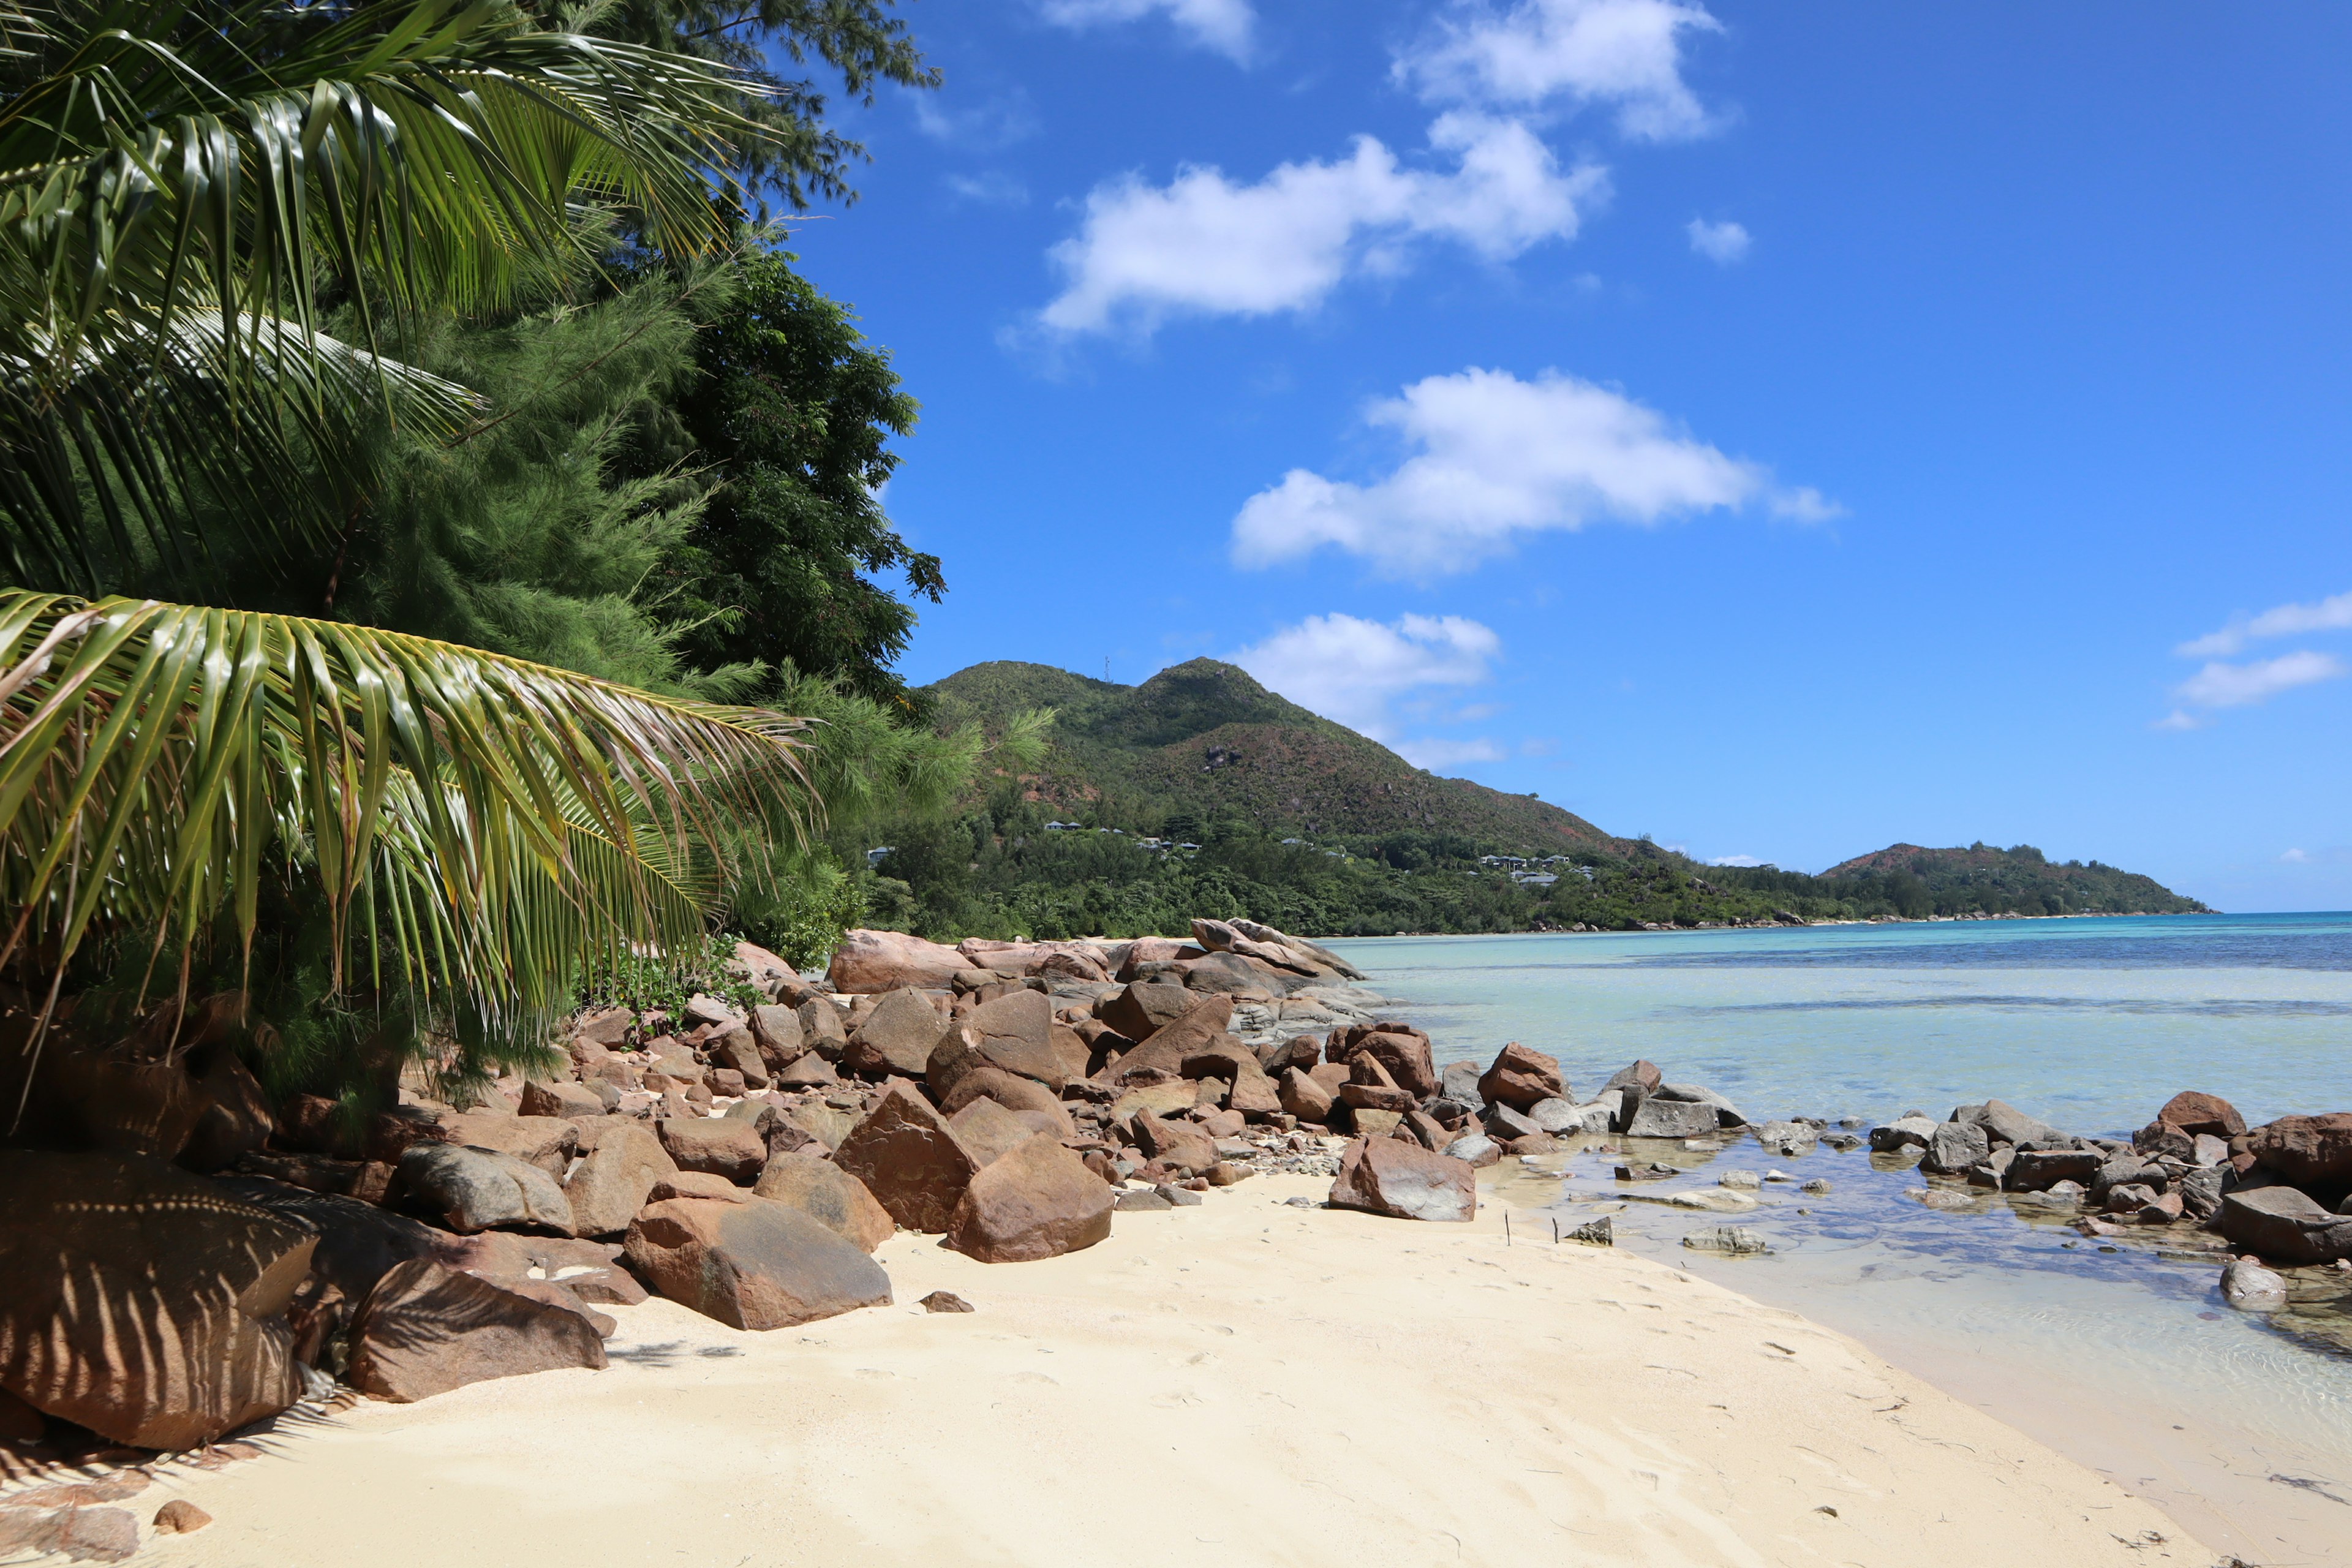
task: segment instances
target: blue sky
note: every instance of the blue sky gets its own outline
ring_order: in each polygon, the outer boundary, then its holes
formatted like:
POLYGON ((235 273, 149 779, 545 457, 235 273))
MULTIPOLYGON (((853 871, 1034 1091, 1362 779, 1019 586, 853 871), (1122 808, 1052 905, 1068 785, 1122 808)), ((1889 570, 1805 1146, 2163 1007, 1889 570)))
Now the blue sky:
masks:
POLYGON ((1812 870, 1893 841, 2021 843, 2130 867, 2232 910, 2351 907, 2352 441, 2350 9, 2320 6, 1757 5, 1664 0, 932 0, 908 12, 949 85, 842 116, 875 153, 857 204, 798 224, 793 243, 818 283, 856 306, 925 408, 886 500, 909 540, 944 558, 951 593, 925 614, 906 670, 924 681, 986 658, 1032 659, 1129 682, 1201 653, 1238 659, 1276 689, 1444 772, 1543 795, 1614 831, 1812 870))

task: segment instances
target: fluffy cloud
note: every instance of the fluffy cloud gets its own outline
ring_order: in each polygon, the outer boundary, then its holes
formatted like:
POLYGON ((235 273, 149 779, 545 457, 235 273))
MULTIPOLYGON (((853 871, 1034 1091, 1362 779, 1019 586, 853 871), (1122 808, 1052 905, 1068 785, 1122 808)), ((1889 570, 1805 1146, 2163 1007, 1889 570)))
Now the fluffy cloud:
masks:
POLYGON ((1195 42, 1245 64, 1252 52, 1256 16, 1249 0, 1043 0, 1041 8, 1047 20, 1067 26, 1079 27, 1139 20, 1156 13, 1163 13, 1195 42))
POLYGON ((1431 100, 1533 108, 1561 98, 1575 105, 1615 105, 1620 132, 1632 138, 1664 142, 1701 135, 1711 128, 1711 121, 1681 76, 1684 33, 1720 31, 1720 25, 1701 5, 1671 0, 1526 0, 1501 11, 1474 0, 1420 46, 1399 58, 1395 72, 1431 100))
POLYGON ((2276 695, 2299 687, 2342 677, 2352 671, 2336 657, 2305 649, 2270 659, 2242 664, 2210 661, 2175 691, 2176 698, 2188 706, 2208 709, 2231 708, 2261 703, 2276 695))
POLYGON ((2222 629, 2181 645, 2176 651, 2186 658, 2233 657, 2253 640, 2321 631, 2352 628, 2352 592, 2329 597, 2312 604, 2291 604, 2274 607, 2251 617, 2242 617, 2222 629))
POLYGON ((1431 616, 1409 614, 1390 624, 1336 613, 1308 618, 1230 657, 1267 687, 1302 706, 1396 749, 1415 765, 1433 768, 1466 762, 1499 760, 1505 753, 1491 739, 1404 738, 1401 712, 1412 694, 1433 688, 1457 689, 1485 684, 1502 648, 1499 637, 1481 623, 1456 616, 1431 616))
POLYGON ((1713 866, 1730 868, 1759 868, 1769 863, 1751 855, 1739 854, 1711 858, 1707 863, 1713 866))
POLYGON ((1465 570, 1507 550, 1520 532, 1578 529, 1601 520, 1653 524, 1673 517, 1766 500, 1776 513, 1809 521, 1837 510, 1813 490, 1775 491, 1765 470, 1673 429, 1661 415, 1609 389, 1551 371, 1528 383, 1505 372, 1475 368, 1420 381, 1367 411, 1368 422, 1394 431, 1414 452, 1387 476, 1360 486, 1297 468, 1246 502, 1234 521, 1233 553, 1238 564, 1261 567, 1307 555, 1326 544, 1366 558, 1391 575, 1421 577, 1465 570))
POLYGON ((1255 184, 1236 183, 1214 167, 1188 167, 1164 187, 1130 176, 1098 186, 1088 197, 1082 229, 1050 253, 1066 283, 1039 316, 1043 325, 1059 333, 1150 329, 1174 314, 1264 315, 1312 309, 1351 272, 1400 268, 1405 245, 1415 238, 1451 238, 1491 260, 1507 260, 1544 239, 1573 237, 1581 210, 1606 194, 1606 173, 1591 166, 1562 172, 1550 150, 1522 124, 1459 112, 1443 117, 1431 130, 1432 145, 1456 159, 1451 173, 1409 169, 1377 138, 1360 137, 1344 161, 1285 163, 1255 184))
POLYGON ((1751 237, 1743 226, 1735 221, 1712 223, 1694 217, 1687 226, 1689 240, 1694 251, 1721 265, 1729 266, 1744 258, 1751 245, 1751 237))

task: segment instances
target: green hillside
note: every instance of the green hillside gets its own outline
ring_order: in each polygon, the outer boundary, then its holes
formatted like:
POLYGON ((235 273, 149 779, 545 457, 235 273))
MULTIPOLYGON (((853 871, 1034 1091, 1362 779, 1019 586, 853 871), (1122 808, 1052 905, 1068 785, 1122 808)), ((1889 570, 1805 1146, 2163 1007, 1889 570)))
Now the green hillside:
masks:
POLYGON ((1678 927, 1931 916, 2189 911, 2204 908, 2145 879, 2095 863, 2052 864, 2034 848, 1928 850, 1900 844, 1815 876, 1773 868, 1707 867, 1643 839, 1620 838, 1555 805, 1419 770, 1383 746, 1272 694, 1241 668, 1203 658, 1129 688, 1032 663, 992 662, 966 668, 920 693, 944 727, 977 721, 993 731, 1027 710, 1055 709, 1052 748, 1035 772, 997 778, 952 822, 905 823, 835 849, 847 863, 871 862, 860 881, 867 920, 938 937, 1182 932, 1191 916, 1252 917, 1305 935, 1678 927))

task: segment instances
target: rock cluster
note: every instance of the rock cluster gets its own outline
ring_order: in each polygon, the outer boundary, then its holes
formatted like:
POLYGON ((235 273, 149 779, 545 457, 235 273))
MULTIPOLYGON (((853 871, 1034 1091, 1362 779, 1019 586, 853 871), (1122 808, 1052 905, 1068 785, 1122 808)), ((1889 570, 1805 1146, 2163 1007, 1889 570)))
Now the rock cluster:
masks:
POLYGON ((1998 1191, 2031 1194, 2043 1205, 2084 1209, 2083 1227, 2104 1235, 2122 1226, 2200 1225, 2251 1255, 2225 1281, 2225 1294, 2240 1305, 2284 1302, 2284 1288, 2256 1260, 2302 1266, 2352 1259, 2352 1112, 2288 1116, 2251 1130, 2231 1102, 2210 1093, 2184 1090, 2128 1140, 2066 1134, 1998 1100, 1959 1107, 1940 1122, 1916 1111, 1869 1132, 1871 1148, 1881 1154, 1916 1151, 1919 1170, 1998 1191))

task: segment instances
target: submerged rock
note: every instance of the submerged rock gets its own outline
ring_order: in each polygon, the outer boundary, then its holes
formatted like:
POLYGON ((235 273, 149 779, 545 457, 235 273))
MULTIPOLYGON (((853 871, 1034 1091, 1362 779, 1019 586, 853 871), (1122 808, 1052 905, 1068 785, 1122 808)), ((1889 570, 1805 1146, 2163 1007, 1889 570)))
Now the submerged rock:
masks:
POLYGON ((2225 1302, 2240 1310, 2263 1312, 2281 1310, 2288 1302, 2288 1285, 2284 1277, 2249 1258, 2231 1261, 2222 1268, 2219 1286, 2225 1302))
POLYGON ((1688 1249, 1712 1252, 1732 1256, 1751 1256, 1768 1254, 1770 1250, 1769 1244, 1757 1232, 1741 1226, 1717 1226, 1705 1227, 1686 1234, 1682 1239, 1682 1246, 1688 1249))

